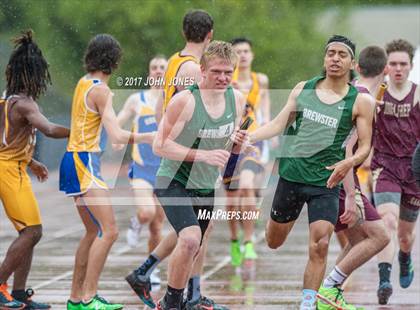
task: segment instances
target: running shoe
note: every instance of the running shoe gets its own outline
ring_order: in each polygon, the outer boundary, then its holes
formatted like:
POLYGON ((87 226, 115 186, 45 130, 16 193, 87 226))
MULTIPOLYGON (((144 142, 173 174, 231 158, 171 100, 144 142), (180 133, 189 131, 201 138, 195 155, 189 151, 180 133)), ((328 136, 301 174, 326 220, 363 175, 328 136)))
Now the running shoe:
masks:
POLYGON ((347 303, 343 296, 343 290, 337 287, 330 288, 326 288, 321 286, 318 292, 317 297, 318 301, 317 302, 317 310, 328 310, 332 309, 349 310, 358 310, 358 309, 362 310, 364 308, 358 308, 353 305, 347 303))
POLYGON ((403 288, 408 288, 411 284, 413 280, 414 276, 414 268, 412 263, 411 256, 408 261, 409 262, 401 262, 400 258, 399 256, 400 273, 399 278, 400 286, 403 288))
POLYGON ((183 310, 230 310, 226 307, 221 305, 216 304, 213 300, 209 298, 204 296, 200 296, 200 298, 194 302, 188 301, 184 304, 184 306, 183 310))
POLYGON ((67 303, 67 310, 77 310, 82 309, 81 306, 81 302, 74 302, 70 300, 68 300, 67 303))
POLYGON ((251 242, 247 242, 245 245, 244 255, 244 259, 247 260, 254 260, 258 258, 256 251, 255 253, 254 244, 251 242))
POLYGON ((26 305, 23 303, 14 299, 9 293, 7 290, 8 287, 6 283, 4 283, 0 285, 0 309, 4 310, 11 309, 23 309, 26 305))
POLYGON ((155 308, 156 306, 150 293, 151 291, 151 283, 149 278, 147 281, 143 281, 139 279, 135 270, 131 273, 125 278, 128 283, 133 290, 137 295, 145 304, 151 308, 155 308))
POLYGON ((142 226, 138 220, 137 216, 135 216, 130 219, 130 225, 126 233, 126 239, 127 243, 130 247, 134 247, 138 246, 140 238, 140 234, 142 227, 142 226))
POLYGON ((25 298, 21 299, 20 299, 12 293, 12 297, 26 305, 24 309, 31 310, 35 310, 50 309, 51 307, 49 304, 37 302, 33 300, 32 301, 32 297, 35 293, 33 289, 29 288, 28 288, 25 293, 26 294, 25 298))
POLYGON ((231 257, 231 265, 235 267, 239 267, 242 263, 242 261, 243 257, 241 252, 240 245, 239 241, 231 241, 230 253, 231 257))
POLYGON ((90 302, 86 304, 86 303, 82 302, 79 307, 80 310, 118 310, 123 309, 123 305, 121 304, 112 304, 102 297, 96 294, 90 302))
POLYGON ((387 304, 389 299, 393 292, 392 285, 390 282, 384 282, 380 284, 377 293, 378 299, 378 303, 381 305, 385 305, 387 304))

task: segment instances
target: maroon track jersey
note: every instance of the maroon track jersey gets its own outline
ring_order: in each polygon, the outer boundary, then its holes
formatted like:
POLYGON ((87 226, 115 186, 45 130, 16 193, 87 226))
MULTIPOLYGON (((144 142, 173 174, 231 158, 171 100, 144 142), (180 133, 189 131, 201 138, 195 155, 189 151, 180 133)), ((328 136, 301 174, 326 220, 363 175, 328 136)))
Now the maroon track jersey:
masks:
POLYGON ((420 112, 419 103, 414 101, 414 96, 417 86, 413 83, 409 94, 401 100, 395 99, 386 89, 383 99, 384 103, 376 117, 376 124, 374 132, 374 138, 373 142, 374 148, 374 158, 379 155, 378 153, 400 158, 407 157, 411 158, 418 141, 420 141, 420 112))
POLYGON ((370 94, 370 92, 365 86, 361 85, 354 84, 354 85, 358 91, 359 93, 363 93, 370 94))

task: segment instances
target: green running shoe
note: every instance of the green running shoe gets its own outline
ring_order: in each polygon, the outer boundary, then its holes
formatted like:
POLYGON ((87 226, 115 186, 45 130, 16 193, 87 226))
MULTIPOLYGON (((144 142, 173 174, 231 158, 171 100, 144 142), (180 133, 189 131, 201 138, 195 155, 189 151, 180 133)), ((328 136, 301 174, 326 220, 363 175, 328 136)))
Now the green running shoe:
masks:
POLYGON ((110 303, 102 297, 98 295, 96 295, 87 305, 83 302, 82 302, 79 309, 82 310, 118 310, 123 309, 123 305, 119 304, 114 304, 110 303))
POLYGON ((317 310, 331 310, 335 309, 342 310, 365 310, 362 308, 358 308, 346 302, 343 296, 343 291, 339 288, 335 287, 331 288, 326 288, 321 286, 318 292, 317 297, 318 301, 317 302, 317 310))
POLYGON ((231 265, 235 267, 239 267, 242 263, 243 257, 241 252, 240 245, 239 241, 231 241, 230 253, 231 257, 231 265))
POLYGON ((244 259, 247 260, 253 260, 257 259, 258 256, 254 249, 254 244, 251 242, 247 242, 245 245, 244 255, 244 259))
POLYGON ((67 303, 67 310, 77 310, 81 309, 80 306, 81 306, 81 302, 73 302, 70 300, 68 300, 67 303))

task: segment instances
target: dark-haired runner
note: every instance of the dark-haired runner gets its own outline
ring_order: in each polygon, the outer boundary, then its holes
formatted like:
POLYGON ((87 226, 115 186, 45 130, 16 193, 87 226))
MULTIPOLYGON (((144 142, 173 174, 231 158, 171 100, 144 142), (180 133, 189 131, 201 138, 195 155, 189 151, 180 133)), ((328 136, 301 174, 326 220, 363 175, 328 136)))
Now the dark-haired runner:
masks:
POLYGON ((79 80, 74 93, 72 105, 71 120, 71 131, 66 153, 63 157, 60 168, 60 190, 65 191, 68 196, 74 197, 77 209, 86 230, 85 236, 81 239, 76 255, 70 298, 67 303, 67 309, 95 309, 108 310, 121 309, 122 305, 110 303, 103 298, 97 295, 98 280, 111 247, 118 235, 114 214, 109 198, 106 185, 101 176, 100 169, 100 139, 102 128, 104 126, 112 143, 120 144, 129 143, 151 143, 154 137, 153 133, 138 134, 123 130, 119 127, 115 113, 112 107, 112 93, 107 84, 111 74, 117 67, 121 57, 121 48, 117 40, 106 34, 96 35, 90 42, 85 53, 84 63, 87 74, 79 80))
MULTIPOLYGON (((344 187, 340 190, 339 203, 339 216, 335 229, 336 233, 344 235, 348 242, 337 259, 335 267, 324 280, 319 290, 317 308, 319 310, 328 310, 337 309, 356 310, 355 306, 346 303, 343 297, 342 285, 351 274, 385 247, 389 241, 389 235, 386 230, 383 221, 373 205, 362 192, 359 180, 355 172, 359 166, 354 166, 349 172, 344 181, 344 187)), ((359 53, 359 60, 356 67, 360 77, 354 84, 359 92, 376 96, 387 72, 386 66, 387 58, 385 51, 377 46, 369 46, 359 53)), ((346 157, 352 156, 357 147, 357 135, 355 131, 346 145, 346 157)))
POLYGON ((308 81, 299 83, 292 91, 286 105, 275 119, 250 134, 251 143, 270 138, 283 132, 287 125, 289 125, 282 148, 279 170, 280 177, 272 206, 271 215, 266 230, 266 238, 269 247, 275 249, 281 246, 285 241, 301 211, 304 204, 308 204, 309 230, 310 234, 309 247, 309 257, 304 276, 301 310, 311 310, 316 308, 316 295, 324 276, 327 260, 329 241, 338 217, 339 201, 339 191, 338 184, 353 166, 361 163, 369 155, 373 114, 373 99, 365 94, 358 94, 356 88, 348 83, 348 76, 354 64, 355 45, 347 38, 335 35, 329 39, 325 48, 324 64, 325 76, 316 77, 308 81), (350 137, 353 126, 357 126, 358 140, 358 149, 352 157, 345 158, 345 142, 350 137))
POLYGON ((49 172, 45 166, 32 158, 35 144, 35 130, 37 129, 47 136, 54 138, 67 138, 70 131, 64 127, 50 123, 41 113, 36 101, 46 90, 50 80, 48 65, 40 49, 33 39, 31 30, 14 39, 15 46, 6 68, 6 89, 5 98, 0 99, 0 198, 7 215, 19 233, 18 237, 10 246, 0 268, 0 309, 49 309, 49 305, 36 302, 31 300, 32 290, 25 291, 26 281, 30 271, 34 247, 42 237, 42 229, 40 213, 32 188, 31 182, 27 172, 27 166, 41 182, 46 180, 49 172), (7 281, 13 272, 14 276, 12 296, 7 292, 7 281))
POLYGON ((390 280, 392 265, 397 247, 396 239, 397 235, 399 250, 398 256, 400 271, 399 281, 402 288, 408 288, 414 279, 414 268, 411 257, 411 252, 415 239, 415 229, 420 207, 420 190, 417 185, 411 169, 412 156, 416 147, 420 140, 420 87, 407 79, 411 70, 414 51, 413 46, 405 40, 399 39, 391 42, 385 47, 388 56, 389 78, 388 86, 383 98, 383 102, 377 115, 373 141, 374 152, 371 165, 373 176, 374 201, 378 211, 385 223, 387 229, 391 236, 391 241, 385 249, 378 254, 379 287, 377 292, 379 304, 387 304, 392 292, 392 286, 390 280))

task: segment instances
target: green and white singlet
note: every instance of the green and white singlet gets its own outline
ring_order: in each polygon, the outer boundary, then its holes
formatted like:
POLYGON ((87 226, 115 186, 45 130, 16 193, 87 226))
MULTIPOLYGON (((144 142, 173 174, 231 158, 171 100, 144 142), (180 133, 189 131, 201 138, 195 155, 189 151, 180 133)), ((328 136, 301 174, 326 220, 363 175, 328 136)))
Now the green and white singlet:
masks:
MULTIPOLYGON (((183 130, 175 140, 175 142, 189 148, 204 150, 210 150, 223 149, 230 136, 234 131, 236 115, 236 107, 233 89, 229 86, 225 92, 225 111, 219 118, 214 119, 209 116, 202 101, 199 86, 196 84, 187 89, 193 94, 195 101, 195 108, 191 120, 185 123, 183 130)), ((219 174, 219 169, 215 166, 210 165, 203 162, 198 162, 176 161, 163 158, 156 176, 172 178, 183 184, 188 189, 192 189, 202 194, 207 194, 213 191, 219 174)))
POLYGON ((353 125, 352 116, 353 106, 358 93, 356 88, 349 84, 349 90, 345 97, 333 104, 327 104, 321 101, 317 95, 315 88, 318 82, 326 77, 318 76, 306 82, 302 91, 299 95, 296 100, 297 109, 295 122, 287 129, 287 133, 284 137, 280 158, 279 173, 281 177, 288 181, 318 186, 326 186, 326 182, 333 172, 325 168, 345 159, 345 146, 352 133, 353 125))

